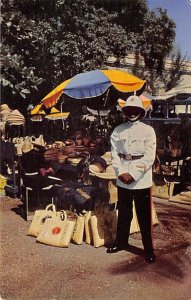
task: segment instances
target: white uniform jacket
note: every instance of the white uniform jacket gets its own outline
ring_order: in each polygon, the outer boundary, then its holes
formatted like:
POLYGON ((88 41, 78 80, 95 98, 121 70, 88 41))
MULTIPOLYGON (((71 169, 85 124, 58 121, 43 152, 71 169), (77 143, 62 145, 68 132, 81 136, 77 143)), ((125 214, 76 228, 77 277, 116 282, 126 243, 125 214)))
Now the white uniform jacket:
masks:
POLYGON ((148 188, 152 186, 152 166, 154 162, 156 153, 156 137, 154 129, 150 126, 143 123, 139 121, 133 122, 128 122, 120 125, 115 128, 111 136, 111 144, 112 164, 116 173, 117 177, 124 173, 129 173, 133 177, 135 181, 129 184, 125 184, 118 179, 117 180, 117 185, 124 188, 131 189, 137 189, 148 188), (143 157, 133 160, 127 160, 123 158, 120 158, 119 154, 129 154, 133 156, 138 156, 143 155, 143 157))

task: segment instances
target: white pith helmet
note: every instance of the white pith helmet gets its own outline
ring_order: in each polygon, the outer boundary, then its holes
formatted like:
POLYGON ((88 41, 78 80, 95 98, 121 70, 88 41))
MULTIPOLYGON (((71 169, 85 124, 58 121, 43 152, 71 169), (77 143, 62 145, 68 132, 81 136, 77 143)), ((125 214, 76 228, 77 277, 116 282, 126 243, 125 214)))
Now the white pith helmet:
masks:
POLYGON ((125 104, 122 108, 123 113, 125 114, 127 112, 128 108, 133 107, 137 107, 139 108, 141 113, 140 117, 144 117, 146 115, 146 111, 144 107, 143 108, 143 104, 141 98, 135 95, 133 95, 128 98, 127 99, 125 104))

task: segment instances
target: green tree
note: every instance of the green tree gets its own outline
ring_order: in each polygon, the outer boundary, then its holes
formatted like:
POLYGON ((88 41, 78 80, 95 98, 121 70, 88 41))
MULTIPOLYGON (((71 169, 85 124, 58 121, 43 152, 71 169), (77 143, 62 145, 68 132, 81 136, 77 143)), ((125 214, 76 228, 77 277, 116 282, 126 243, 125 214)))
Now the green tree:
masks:
POLYGON ((78 73, 94 69, 105 67, 105 61, 109 55, 121 56, 125 56, 128 52, 132 50, 131 43, 127 38, 125 30, 121 26, 117 25, 113 22, 115 15, 113 14, 109 14, 101 8, 97 10, 93 5, 89 5, 87 1, 76 1, 71 3, 71 1, 64 1, 64 14, 60 16, 60 24, 58 36, 51 47, 50 51, 58 54, 55 57, 57 63, 62 73, 61 76, 67 78, 75 75, 78 73))
MULTIPOLYGON (((167 58, 173 49, 173 45, 175 37, 175 28, 176 26, 173 20, 168 17, 166 9, 159 8, 159 9, 149 12, 145 15, 144 26, 144 32, 137 34, 137 44, 135 53, 136 55, 136 62, 133 71, 136 74, 147 80, 148 86, 149 91, 156 94, 160 87, 166 85, 166 90, 167 88, 167 77, 172 78, 171 74, 173 69, 169 70, 166 69, 165 62, 167 58), (166 84, 165 81, 165 76, 166 78, 166 84)), ((175 77, 173 83, 176 84, 177 80, 176 81, 175 77)), ((170 78, 168 81, 170 83, 170 78)))
POLYGON ((163 70, 164 65, 164 61, 166 57, 170 52, 173 48, 173 44, 175 37, 175 25, 174 21, 169 18, 166 11, 160 8, 155 11, 148 12, 145 17, 144 28, 144 32, 140 33, 138 39, 137 48, 140 54, 143 56, 146 68, 150 70, 155 69, 157 73, 161 75, 163 70))
MULTIPOLYGON (((164 60, 172 48, 175 35, 175 24, 167 15, 166 11, 160 9, 156 12, 149 12, 146 0, 97 0, 93 2, 89 0, 2 0, 2 77, 1 81, 3 102, 9 100, 15 103, 27 106, 29 102, 37 103, 59 83, 81 72, 106 67, 105 62, 109 56, 115 56, 117 60, 116 66, 119 66, 119 61, 129 53, 136 52, 136 57, 143 57, 144 63, 144 75, 148 80, 151 87, 154 81, 163 76, 164 72, 164 60)), ((136 68, 137 64, 134 71, 140 73, 136 68)))
POLYGON ((75 75, 80 72, 105 67, 106 58, 110 55, 120 56, 124 57, 128 52, 132 51, 131 41, 127 38, 125 30, 114 22, 116 14, 109 14, 103 8, 97 9, 85 0, 67 1, 56 0, 52 1, 40 0, 26 0, 22 1, 14 0, 4 0, 2 3, 2 16, 3 20, 2 25, 4 54, 2 60, 2 95, 5 100, 12 95, 15 100, 15 104, 20 102, 22 97, 27 97, 26 106, 29 101, 38 103, 42 97, 46 95, 51 89, 63 81, 75 75), (10 57, 9 62, 9 66, 7 63, 7 56, 10 57))
POLYGON ((185 70, 185 66, 184 63, 186 59, 186 55, 184 56, 183 57, 180 51, 181 50, 173 50, 170 55, 169 57, 171 61, 171 65, 170 69, 166 68, 165 67, 162 76, 162 81, 164 84, 165 91, 167 91, 171 89, 176 86, 178 81, 180 80, 181 76, 185 70))
MULTIPOLYGON (((35 91, 38 91, 38 87, 42 82, 42 78, 38 76, 36 71, 35 64, 30 63, 32 59, 31 54, 31 49, 34 47, 32 42, 33 32, 35 31, 34 24, 33 20, 29 20, 18 11, 14 5, 14 1, 4 1, 2 4, 2 37, 1 60, 2 69, 1 84, 2 90, 1 88, 2 97, 3 101, 11 102, 12 106, 17 106, 19 98, 21 99, 21 103, 24 103, 22 99, 28 98, 28 94, 35 95, 35 91)), ((35 40, 33 37, 33 43, 35 40)))
POLYGON ((135 34, 139 32, 142 32, 143 28, 145 14, 147 14, 148 10, 148 8, 146 0, 95 0, 93 4, 97 7, 102 7, 110 13, 116 13, 116 23, 122 26, 126 30, 127 34, 133 33, 135 34))
POLYGON ((166 69, 165 62, 166 59, 173 48, 173 44, 175 37, 175 28, 176 26, 173 20, 167 15, 167 11, 161 8, 151 11, 148 10, 147 1, 141 0, 97 0, 96 3, 97 7, 102 6, 110 12, 117 12, 116 22, 125 28, 128 37, 132 34, 131 40, 134 47, 135 60, 135 64, 132 70, 132 73, 142 78, 147 79, 149 92, 156 93, 162 85, 166 90, 175 85, 180 77, 181 61, 181 57, 172 55, 173 64, 171 69, 166 69))

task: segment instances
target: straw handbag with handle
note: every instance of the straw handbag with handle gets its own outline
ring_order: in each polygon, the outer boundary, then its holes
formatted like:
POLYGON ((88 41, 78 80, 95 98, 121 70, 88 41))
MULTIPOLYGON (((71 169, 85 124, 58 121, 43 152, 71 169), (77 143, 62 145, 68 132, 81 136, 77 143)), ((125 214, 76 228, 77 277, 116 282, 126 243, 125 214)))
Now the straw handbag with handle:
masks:
POLYGON ((152 189, 152 194, 155 198, 156 197, 164 199, 168 199, 172 197, 174 188, 174 183, 165 182, 165 181, 160 182, 159 180, 159 182, 155 181, 153 184, 152 189))
POLYGON ((53 246, 66 248, 67 247, 68 247, 72 237, 74 230, 75 224, 75 220, 69 220, 67 219, 67 215, 65 211, 61 211, 59 214, 50 219, 46 219, 46 220, 42 229, 37 237, 37 242, 53 246))
POLYGON ((140 229, 137 216, 135 208, 134 200, 133 202, 133 217, 131 223, 130 230, 130 234, 132 234, 140 231, 140 229))
POLYGON ((23 152, 22 153, 22 148, 24 143, 24 139, 21 137, 19 138, 17 138, 13 139, 13 143, 14 143, 16 149, 16 153, 18 156, 22 156, 23 152))
POLYGON ((45 147, 45 142, 43 136, 44 135, 39 135, 39 137, 37 138, 33 137, 32 142, 32 143, 34 146, 38 146, 45 147))
POLYGON ((23 153, 27 153, 29 152, 33 149, 33 145, 32 142, 31 137, 27 136, 24 138, 24 141, 22 145, 22 149, 21 147, 23 153))
POLYGON ((47 218, 51 218, 54 216, 56 216, 56 212, 55 205, 53 204, 48 204, 45 210, 36 210, 33 218, 28 231, 28 235, 32 236, 37 237, 44 225, 45 221, 47 218))
POLYGON ((108 184, 108 191, 110 196, 110 200, 109 202, 110 204, 117 203, 118 199, 117 187, 115 183, 110 180, 108 184))
POLYGON ((109 211, 108 206, 106 203, 102 203, 100 207, 95 208, 95 214, 91 216, 90 220, 93 238, 93 245, 94 247, 98 247, 106 245, 110 245, 114 243, 116 238, 117 222, 117 210, 109 211))
POLYGON ((77 216, 76 222, 72 238, 72 242, 78 245, 82 244, 83 243, 83 239, 85 227, 85 215, 80 214, 78 215, 77 216))
POLYGON ((89 210, 85 216, 84 226, 85 232, 85 242, 90 245, 91 244, 93 243, 93 235, 91 225, 91 218, 92 212, 90 211, 89 210))

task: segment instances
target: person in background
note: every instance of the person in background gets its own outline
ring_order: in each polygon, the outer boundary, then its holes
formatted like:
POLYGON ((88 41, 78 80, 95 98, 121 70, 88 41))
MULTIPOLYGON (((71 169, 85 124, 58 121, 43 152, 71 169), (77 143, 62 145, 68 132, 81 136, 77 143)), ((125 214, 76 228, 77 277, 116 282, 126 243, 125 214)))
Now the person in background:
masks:
POLYGON ((112 164, 116 173, 117 179, 118 201, 118 219, 116 239, 115 244, 107 249, 107 253, 115 253, 122 250, 128 250, 129 245, 128 242, 130 231, 131 222, 133 217, 133 200, 134 200, 136 211, 141 233, 143 246, 144 248, 145 260, 149 263, 153 263, 155 259, 152 236, 152 199, 151 195, 152 177, 152 166, 155 160, 156 148, 156 136, 154 130, 151 126, 147 125, 140 121, 145 115, 146 113, 141 100, 139 96, 134 95, 129 97, 126 101, 125 105, 122 110, 128 122, 121 124, 115 128, 111 135, 111 144, 112 164))

